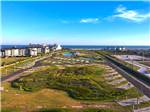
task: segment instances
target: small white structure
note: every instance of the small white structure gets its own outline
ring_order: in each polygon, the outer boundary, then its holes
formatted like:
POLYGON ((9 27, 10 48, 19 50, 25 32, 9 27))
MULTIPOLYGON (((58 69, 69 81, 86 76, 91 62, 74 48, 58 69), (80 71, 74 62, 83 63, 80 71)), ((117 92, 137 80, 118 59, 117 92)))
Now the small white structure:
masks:
POLYGON ((119 47, 118 50, 121 51, 125 51, 127 49, 124 47, 119 47))
POLYGON ((61 50, 62 49, 61 45, 56 45, 56 50, 61 50))
POLYGON ((50 52, 50 50, 48 46, 47 45, 44 49, 44 53, 46 54, 50 52))

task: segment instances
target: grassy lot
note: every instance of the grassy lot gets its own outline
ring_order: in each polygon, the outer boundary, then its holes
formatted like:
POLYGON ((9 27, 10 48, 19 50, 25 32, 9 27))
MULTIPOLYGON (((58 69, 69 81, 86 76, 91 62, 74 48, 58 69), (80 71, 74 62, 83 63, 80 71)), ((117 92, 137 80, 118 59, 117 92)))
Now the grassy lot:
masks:
POLYGON ((106 102, 102 101, 102 102, 85 101, 81 101, 73 99, 70 97, 68 97, 68 94, 62 91, 61 91, 54 89, 43 89, 35 92, 31 92, 21 91, 17 89, 11 87, 11 85, 12 84, 4 82, 6 83, 2 83, 2 85, 5 89, 2 93, 2 100, 1 98, 2 104, 2 112, 23 112, 21 111, 30 112, 32 111, 37 112, 98 112, 100 111, 105 112, 125 112, 129 110, 127 109, 122 107, 113 102, 106 102), (105 107, 100 107, 103 109, 88 109, 86 107, 84 108, 72 108, 72 106, 76 106, 85 105, 85 104, 90 105, 88 104, 97 105, 101 105, 105 107), (62 109, 65 108, 67 109, 62 109), (106 108, 104 109, 102 108, 106 108), (98 111, 96 110, 100 110, 98 111))
POLYGON ((126 62, 122 62, 123 64, 132 69, 136 71, 140 69, 140 67, 136 66, 126 62))
POLYGON ((64 69, 51 68, 48 70, 40 72, 36 72, 33 74, 29 76, 18 79, 13 82, 12 81, 12 86, 21 90, 28 91, 33 92, 31 91, 36 91, 40 90, 44 88, 48 88, 62 90, 66 91, 70 97, 81 100, 112 100, 117 97, 120 96, 124 96, 126 93, 126 91, 124 91, 114 90, 113 88, 106 86, 106 83, 102 82, 98 82, 92 79, 91 77, 94 73, 94 75, 99 75, 103 74, 104 70, 94 66, 88 66, 84 67, 67 67, 64 69))
POLYGON ((44 89, 40 91, 36 92, 30 92, 20 91, 13 88, 12 89, 9 83, 4 83, 3 86, 5 87, 5 91, 2 94, 2 108, 7 109, 7 108, 19 110, 26 110, 28 111, 33 109, 37 109, 41 107, 45 108, 50 107, 50 108, 57 107, 59 108, 63 106, 67 106, 68 107, 72 105, 78 105, 81 103, 77 101, 76 101, 71 98, 69 98, 67 94, 65 92, 61 91, 48 89, 44 89))
MULTIPOLYGON (((33 112, 117 112, 111 109, 99 109, 95 108, 83 109, 78 110, 80 109, 68 109, 59 108, 55 108, 51 109, 41 109, 33 112)), ((16 110, 9 109, 5 109, 1 111, 4 112, 20 112, 20 111, 16 109, 16 110)))
POLYGON ((31 57, 10 57, 6 58, 1 58, 1 66, 4 65, 2 66, 6 65, 13 64, 13 63, 22 61, 26 59, 29 59, 31 57))
POLYGON ((142 62, 144 61, 139 61, 139 63, 149 66, 150 66, 150 61, 146 61, 142 62))
POLYGON ((57 67, 50 67, 43 71, 34 72, 32 75, 23 77, 12 82, 12 86, 21 90, 32 92, 41 90, 45 88, 55 89, 62 90, 67 92, 69 96, 75 99, 82 100, 91 100, 108 101, 112 101, 117 98, 121 99, 125 97, 123 96, 127 96, 130 98, 138 96, 135 94, 131 94, 131 93, 136 91, 121 90, 113 88, 112 86, 107 84, 104 80, 99 79, 95 78, 98 76, 101 77, 101 76, 105 71, 104 69, 96 66, 83 66, 81 67, 66 67, 62 69, 58 69, 57 67))
POLYGON ((69 109, 71 110, 67 109, 42 109, 36 112, 116 112, 110 109, 96 109, 88 108, 90 109, 85 109, 75 110, 69 109))
POLYGON ((1 68, 1 72, 2 76, 5 76, 17 71, 23 68, 25 68, 29 66, 29 64, 30 66, 32 62, 35 61, 35 57, 29 57, 31 58, 27 58, 27 59, 23 61, 24 60, 20 61, 17 61, 19 62, 13 65, 8 66, 1 68))
MULTIPOLYGON (((124 96, 129 95, 129 97, 134 97, 137 95, 133 95, 129 94, 135 91, 131 90, 129 91, 123 90, 118 90, 114 87, 110 85, 108 85, 103 76, 106 72, 104 65, 103 66, 99 65, 90 65, 88 66, 69 66, 71 67, 63 66, 54 66, 46 67, 37 71, 33 72, 31 75, 22 77, 22 78, 16 80, 11 83, 1 83, 5 90, 2 93, 2 107, 3 111, 1 112, 19 112, 23 110, 26 112, 30 111, 41 112, 130 112, 130 107, 125 108, 120 106, 113 100, 118 99, 124 99, 124 96), (87 105, 101 105, 103 106, 96 110, 94 106, 89 109, 89 107, 77 108, 72 108, 72 106, 84 106, 87 105), (65 108, 67 109, 62 109, 65 108)), ((85 53, 87 58, 89 56, 85 53)))

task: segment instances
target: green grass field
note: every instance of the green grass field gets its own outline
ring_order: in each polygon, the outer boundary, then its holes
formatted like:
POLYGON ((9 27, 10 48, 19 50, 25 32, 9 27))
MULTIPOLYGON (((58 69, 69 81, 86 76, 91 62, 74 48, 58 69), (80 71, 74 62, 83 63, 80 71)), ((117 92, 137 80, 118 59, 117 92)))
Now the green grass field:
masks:
MULTIPOLYGON (((73 112, 74 109, 75 111, 76 112, 87 112, 89 111, 85 110, 87 105, 92 105, 94 106, 90 108, 95 108, 94 105, 102 105, 98 112, 99 112, 101 108, 105 108, 105 110, 111 110, 115 112, 126 112, 123 110, 129 110, 120 106, 114 102, 112 101, 117 97, 123 97, 126 92, 124 91, 120 91, 116 90, 104 82, 100 77, 105 73, 105 69, 103 67, 99 66, 83 66, 79 67, 75 66, 71 67, 67 67, 63 66, 59 67, 54 66, 52 67, 46 67, 36 72, 35 72, 28 76, 23 77, 14 81, 11 83, 2 83, 2 85, 5 89, 5 90, 2 94, 2 107, 4 110, 4 112, 6 112, 10 110, 16 110, 21 111, 19 110, 35 111, 40 110, 40 108, 48 109, 50 110, 53 108, 60 108, 66 107, 68 112, 73 112), (72 106, 82 106, 82 105, 86 106, 81 109, 72 108, 72 106)), ((97 112, 97 110, 91 110, 88 112, 97 112)))
MULTIPOLYGON (((32 62, 36 60, 35 59, 34 57, 29 57, 31 58, 27 57, 25 59, 21 61, 16 61, 18 62, 14 64, 9 66, 5 66, 2 68, 1 69, 1 75, 4 76, 8 75, 17 71, 21 69, 29 66, 29 64, 30 66, 32 62)), ((4 60, 7 61, 8 60, 9 62, 9 58, 4 60)), ((19 58, 19 57, 18 56, 18 58, 19 58)), ((21 57, 20 56, 20 58, 21 58, 21 57)))
MULTIPOLYGON (((81 110, 73 109, 65 109, 56 108, 52 109, 41 109, 33 112, 116 112, 114 110, 108 109, 92 109, 94 108, 86 109, 79 109, 81 110)), ((19 112, 19 110, 3 109, 5 110, 0 111, 3 112, 19 112)))
POLYGON ((120 106, 114 102, 96 101, 92 101, 76 100, 69 97, 67 93, 59 90, 53 89, 43 89, 35 92, 31 92, 21 91, 17 89, 13 88, 12 88, 10 83, 4 82, 6 83, 2 83, 2 85, 5 89, 2 93, 1 99, 2 103, 2 112, 20 112, 24 111, 29 112, 33 111, 34 112, 48 112, 56 109, 57 111, 55 112, 61 112, 65 110, 67 111, 65 112, 97 112, 97 110, 99 110, 98 112, 101 110, 107 110, 106 112, 109 110, 112 110, 109 112, 125 112, 129 110, 120 106), (93 105, 92 109, 88 110, 88 107, 78 108, 73 108, 73 106, 81 106, 84 105, 93 105), (94 105, 99 105, 100 107, 99 109, 95 109, 94 105), (67 109, 62 109, 65 108, 67 109))
POLYGON ((22 61, 26 59, 29 59, 31 57, 10 57, 6 58, 1 58, 1 65, 4 65, 2 66, 6 65, 13 64, 13 63, 22 61))
POLYGON ((143 61, 145 62, 141 61, 139 63, 149 66, 150 66, 150 61, 143 61))
POLYGON ((117 90, 110 87, 104 82, 100 81, 98 82, 92 79, 92 76, 99 75, 99 76, 104 73, 104 69, 101 69, 95 66, 86 66, 82 67, 66 67, 63 69, 54 68, 50 68, 44 71, 38 72, 33 73, 35 74, 18 79, 13 82, 12 81, 12 86, 21 90, 33 92, 33 91, 37 91, 46 88, 62 90, 67 92, 69 96, 75 99, 84 100, 108 100, 112 100, 118 97, 124 96, 126 93, 126 91, 124 90, 117 90))

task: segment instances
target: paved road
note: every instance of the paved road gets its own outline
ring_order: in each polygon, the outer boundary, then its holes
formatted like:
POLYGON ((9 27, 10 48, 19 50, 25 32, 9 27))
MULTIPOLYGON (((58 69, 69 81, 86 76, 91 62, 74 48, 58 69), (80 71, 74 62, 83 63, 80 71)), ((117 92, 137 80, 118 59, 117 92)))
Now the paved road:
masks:
POLYGON ((125 78, 121 78, 123 79, 114 80, 110 82, 108 82, 108 84, 115 85, 116 85, 122 82, 126 81, 126 79, 125 78))
POLYGON ((48 58, 49 58, 49 56, 47 57, 43 57, 39 59, 35 60, 34 64, 27 68, 23 69, 22 69, 11 74, 3 77, 1 78, 1 82, 3 82, 9 79, 10 78, 14 77, 21 74, 22 73, 32 68, 33 67, 37 67, 40 61, 45 60, 48 58))
POLYGON ((123 89, 127 90, 135 86, 131 85, 133 84, 127 83, 118 87, 117 88, 123 89))
POLYGON ((150 112, 150 106, 148 107, 143 108, 135 110, 133 111, 135 112, 150 112))
POLYGON ((126 67, 122 67, 122 66, 121 64, 117 64, 116 62, 111 59, 110 58, 110 57, 105 55, 105 56, 103 55, 106 60, 110 66, 111 66, 115 69, 124 77, 130 82, 139 90, 144 94, 149 97, 150 97, 150 79, 148 77, 142 76, 140 75, 143 75, 139 73, 129 69, 130 68, 126 69, 126 67))
POLYGON ((119 104, 123 106, 133 105, 134 103, 134 105, 138 103, 138 104, 144 102, 149 102, 150 101, 150 97, 149 99, 147 96, 142 96, 141 98, 140 96, 137 103, 137 98, 133 98, 120 101, 118 101, 119 104))
POLYGON ((147 75, 145 76, 150 77, 150 72, 149 71, 150 67, 139 63, 140 62, 134 61, 133 60, 133 64, 131 61, 126 61, 127 63, 132 64, 135 66, 139 67, 141 69, 138 70, 136 70, 144 75, 147 75))
POLYGON ((149 66, 142 64, 137 61, 132 61, 134 62, 130 61, 126 61, 127 63, 132 64, 138 67, 143 68, 143 67, 146 68, 150 68, 149 66))

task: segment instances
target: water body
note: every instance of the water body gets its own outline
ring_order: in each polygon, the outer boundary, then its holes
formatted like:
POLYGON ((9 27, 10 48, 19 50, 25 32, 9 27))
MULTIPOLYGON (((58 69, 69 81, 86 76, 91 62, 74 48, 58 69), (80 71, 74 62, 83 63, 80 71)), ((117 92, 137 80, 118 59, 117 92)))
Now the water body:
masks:
POLYGON ((29 46, 27 45, 1 45, 0 49, 1 47, 1 49, 10 48, 15 48, 13 47, 18 48, 25 48, 29 46))
MULTIPOLYGON (((106 46, 98 45, 62 45, 63 48, 78 49, 106 49, 120 47, 124 47, 128 49, 150 49, 150 46, 122 46, 124 45, 120 46, 122 45, 118 46, 114 46, 113 44, 113 46, 107 45, 109 46, 104 45, 106 46)), ((7 48, 14 48, 12 47, 19 48, 25 48, 29 46, 27 45, 1 45, 1 47, 2 49, 7 48)))
POLYGON ((122 45, 118 46, 114 46, 113 44, 113 46, 107 45, 109 46, 95 45, 63 45, 61 46, 65 48, 78 49, 105 49, 114 48, 118 47, 116 48, 122 47, 120 48, 124 47, 128 49, 150 49, 150 46, 122 46, 124 45, 120 46, 122 45))

